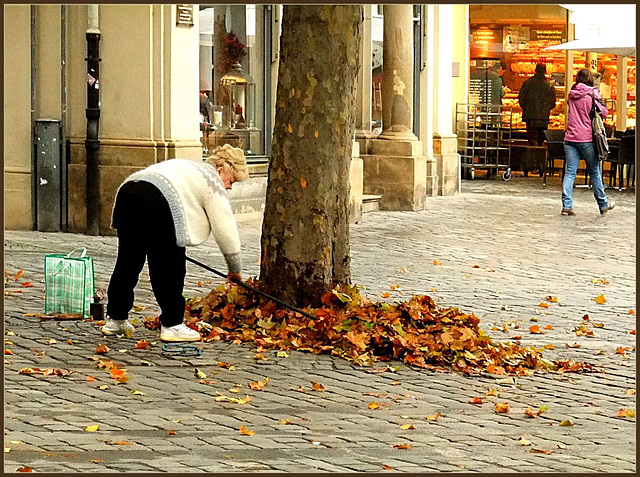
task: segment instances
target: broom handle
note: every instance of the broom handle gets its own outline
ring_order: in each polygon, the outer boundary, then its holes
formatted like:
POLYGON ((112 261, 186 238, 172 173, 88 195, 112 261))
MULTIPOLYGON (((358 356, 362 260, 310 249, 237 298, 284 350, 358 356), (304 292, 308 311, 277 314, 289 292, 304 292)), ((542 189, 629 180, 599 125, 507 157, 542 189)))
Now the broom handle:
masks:
MULTIPOLYGON (((316 317, 302 310, 284 302, 247 284, 240 280, 233 278, 229 278, 231 282, 241 286, 277 303, 281 305, 305 316, 316 321, 317 317, 316 317)), ((225 274, 194 259, 187 256, 186 260, 223 278, 227 278, 225 274)))

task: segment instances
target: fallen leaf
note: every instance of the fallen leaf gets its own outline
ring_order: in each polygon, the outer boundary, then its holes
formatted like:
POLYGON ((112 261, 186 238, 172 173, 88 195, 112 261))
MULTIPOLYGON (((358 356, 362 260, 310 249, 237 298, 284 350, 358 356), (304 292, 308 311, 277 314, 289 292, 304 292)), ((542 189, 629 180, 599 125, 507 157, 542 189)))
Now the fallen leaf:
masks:
POLYGON ((544 308, 549 308, 549 304, 545 302, 541 302, 539 305, 539 307, 544 308))
POLYGON ((116 379, 123 377, 126 373, 126 371, 125 370, 114 366, 110 368, 110 377, 116 379))
POLYGON ((636 394, 636 390, 634 389, 628 389, 625 393, 625 394, 630 395, 634 395, 636 394))
POLYGON ((4 353, 4 354, 9 355, 14 355, 14 353, 9 349, 5 348, 4 353))
POLYGON ((552 350, 554 349, 554 345, 552 344, 548 344, 543 347, 546 349, 552 350))
POLYGON ((105 390, 110 388, 110 386, 108 385, 102 385, 98 387, 101 390, 105 390))
POLYGON ((407 425, 403 425, 399 428, 402 430, 414 430, 416 426, 408 424, 407 425))
POLYGON ((546 326, 542 329, 548 330, 552 330, 553 328, 553 326, 552 325, 548 325, 546 326))
POLYGON ((617 417, 619 417, 630 418, 635 417, 635 410, 633 409, 619 409, 617 413, 617 417))
POLYGON ((605 278, 592 278, 591 281, 592 283, 597 284, 609 284, 610 282, 605 278))
POLYGON ((251 430, 245 428, 244 425, 241 425, 240 429, 240 433, 244 435, 251 436, 255 435, 255 431, 251 430))
POLYGON ((368 404, 368 408, 374 410, 378 408, 379 408, 379 403, 375 401, 373 401, 368 404))
POLYGON ((303 189, 307 187, 307 182, 303 175, 301 177, 300 182, 303 189))
POLYGON ((534 411, 530 409, 532 408, 527 407, 523 413, 529 417, 533 418, 537 418, 538 417, 536 413, 532 412, 534 411))
POLYGON ((397 444, 390 446, 397 449, 402 449, 407 450, 411 449, 411 444, 397 444))
POLYGON ((558 424, 561 426, 574 426, 574 424, 571 420, 567 419, 568 420, 563 420, 558 424))
POLYGON ((436 413, 435 415, 428 415, 427 414, 426 419, 429 420, 437 421, 438 419, 441 415, 440 413, 436 413))
POLYGON ((533 334, 541 334, 543 333, 540 329, 538 325, 534 325, 530 327, 530 333, 533 334))
POLYGON ((142 339, 138 341, 137 342, 134 348, 135 349, 150 349, 150 343, 147 341, 143 339, 142 339))
POLYGON ((196 378, 200 379, 204 379, 208 377, 207 376, 204 372, 201 371, 197 368, 195 368, 194 374, 196 378))
POLYGON ((137 395, 146 395, 145 393, 138 390, 133 390, 133 388, 130 392, 132 393, 130 394, 137 395))
POLYGON ((498 397, 499 395, 498 390, 493 388, 488 390, 486 395, 489 397, 489 396, 493 396, 498 397))
POLYGON ((127 445, 131 445, 133 444, 129 441, 115 441, 110 444, 123 446, 127 445))
POLYGON ((24 288, 30 287, 34 287, 33 286, 30 282, 26 281, 24 282, 23 282, 21 286, 24 288))
POLYGON ((524 446, 528 446, 532 445, 532 442, 528 440, 521 436, 521 437, 518 438, 519 443, 524 446))
POLYGON ((283 419, 279 421, 279 424, 282 425, 287 425, 291 424, 291 421, 287 419, 283 419))
POLYGON ((550 454, 554 451, 551 450, 535 449, 531 449, 530 452, 533 453, 550 454))
POLYGON ((604 295, 602 293, 592 300, 599 304, 603 304, 606 303, 606 299, 604 295))
POLYGON ((86 382, 96 382, 97 380, 96 378, 90 375, 88 375, 86 379, 86 382))
POLYGON ((479 397, 473 397, 469 402, 469 403, 474 404, 481 404, 483 403, 483 399, 479 397))
POLYGON ((629 309, 628 314, 632 315, 636 313, 635 312, 633 309, 629 309))
POLYGON ((315 391, 319 392, 323 392, 325 390, 324 386, 320 383, 314 382, 312 382, 312 387, 315 391))
POLYGON ((105 354, 109 351, 109 347, 107 345, 101 344, 97 346, 95 353, 99 355, 101 355, 105 354))
POLYGON ((16 472, 33 472, 33 470, 31 467, 27 466, 22 466, 17 469, 16 472))
POLYGON ((101 425, 91 425, 86 427, 83 429, 87 432, 95 432, 99 430, 100 426, 101 425))
POLYGON ((282 357, 287 358, 290 356, 284 351, 278 351, 277 353, 277 357, 282 357))
POLYGON ((496 403, 494 407, 496 413, 507 413, 510 411, 510 407, 509 403, 505 402, 503 403, 496 403))
POLYGON ((19 280, 20 279, 22 275, 24 270, 22 269, 20 269, 16 274, 13 279, 15 281, 19 280))
POLYGON ((394 468, 385 464, 383 464, 382 467, 385 470, 394 470, 394 468))
POLYGON ((49 339, 47 342, 47 344, 55 344, 58 342, 54 339, 49 339))
POLYGON ((554 303, 558 301, 557 297, 553 296, 546 296, 545 301, 546 299, 549 303, 550 302, 554 303))
POLYGON ((565 343, 565 346, 569 348, 580 348, 581 346, 581 344, 577 343, 575 343, 571 345, 570 345, 567 343, 565 343))
POLYGON ((173 430, 168 430, 168 435, 177 435, 177 431, 173 430))
POLYGON ((471 267, 475 269, 480 268, 479 265, 475 264, 471 267))
POLYGON ((437 266, 442 264, 436 260, 433 260, 433 265, 436 265, 437 266))
POLYGON ((219 381, 211 380, 199 380, 198 383, 201 384, 215 384, 219 381))
POLYGON ((99 463, 104 463, 104 460, 97 459, 94 459, 90 460, 90 462, 98 464, 99 463))

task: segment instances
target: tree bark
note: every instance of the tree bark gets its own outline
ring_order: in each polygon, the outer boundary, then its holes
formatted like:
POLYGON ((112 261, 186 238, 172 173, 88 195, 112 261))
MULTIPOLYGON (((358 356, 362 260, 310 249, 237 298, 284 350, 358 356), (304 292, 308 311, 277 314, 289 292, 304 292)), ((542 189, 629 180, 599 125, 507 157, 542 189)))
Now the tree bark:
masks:
POLYGON ((275 122, 261 242, 261 280, 274 295, 299 306, 319 305, 322 294, 338 283, 350 283, 349 215, 350 167, 354 135, 356 79, 360 64, 359 49, 363 11, 359 5, 339 6, 324 5, 292 6, 284 5, 275 122))

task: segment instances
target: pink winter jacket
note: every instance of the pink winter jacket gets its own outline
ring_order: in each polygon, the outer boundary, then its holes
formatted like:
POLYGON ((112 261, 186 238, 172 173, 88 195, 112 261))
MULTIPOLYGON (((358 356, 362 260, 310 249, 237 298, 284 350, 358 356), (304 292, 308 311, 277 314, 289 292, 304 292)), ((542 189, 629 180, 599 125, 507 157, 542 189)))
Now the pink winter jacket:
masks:
MULTIPOLYGON (((589 115, 592 105, 592 91, 597 99, 602 99, 597 89, 586 85, 582 83, 577 83, 570 91, 568 97, 568 117, 565 134, 565 140, 572 142, 592 142, 592 131, 591 120, 589 115)), ((595 101, 599 108, 601 116, 604 118, 608 115, 608 109, 603 105, 595 101)))

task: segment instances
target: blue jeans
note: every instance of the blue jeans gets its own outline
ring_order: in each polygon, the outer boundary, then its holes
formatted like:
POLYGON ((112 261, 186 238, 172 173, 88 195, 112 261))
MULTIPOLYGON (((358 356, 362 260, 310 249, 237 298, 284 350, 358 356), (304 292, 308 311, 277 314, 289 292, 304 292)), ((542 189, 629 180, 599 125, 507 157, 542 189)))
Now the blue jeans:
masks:
POLYGON ((562 185, 562 205, 563 209, 573 209, 572 193, 579 162, 581 158, 585 160, 593 191, 598 206, 601 211, 609 205, 608 199, 604 190, 604 186, 599 165, 599 161, 596 156, 594 147, 592 142, 576 142, 564 141, 564 147, 566 158, 566 170, 562 185))

